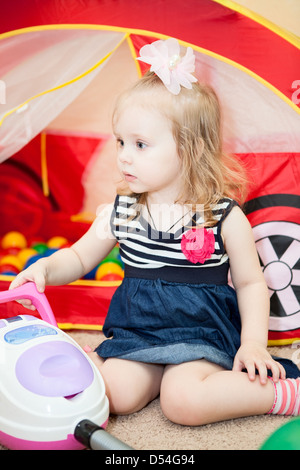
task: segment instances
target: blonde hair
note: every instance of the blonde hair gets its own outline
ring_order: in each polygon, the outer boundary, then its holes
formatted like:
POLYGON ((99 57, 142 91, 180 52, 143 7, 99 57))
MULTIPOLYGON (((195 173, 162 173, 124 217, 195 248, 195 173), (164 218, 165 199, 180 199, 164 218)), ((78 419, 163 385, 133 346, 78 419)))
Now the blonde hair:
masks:
MULTIPOLYGON (((212 212, 213 207, 224 197, 230 197, 242 204, 245 198, 247 178, 243 167, 235 157, 225 154, 223 150, 221 133, 221 109, 217 95, 210 86, 194 82, 191 89, 182 88, 179 95, 174 95, 167 90, 159 78, 153 72, 147 72, 132 88, 121 95, 116 104, 113 120, 117 118, 118 112, 126 102, 128 98, 138 100, 138 94, 142 94, 142 104, 154 107, 170 120, 171 126, 179 157, 182 163, 182 175, 183 181, 182 192, 177 201, 183 204, 189 204, 193 206, 199 204, 203 205, 205 216, 205 226, 212 226, 217 224, 212 212)), ((137 194, 138 202, 143 205, 146 201, 146 194, 137 194)), ((119 188, 119 194, 133 195, 128 188, 119 188)))

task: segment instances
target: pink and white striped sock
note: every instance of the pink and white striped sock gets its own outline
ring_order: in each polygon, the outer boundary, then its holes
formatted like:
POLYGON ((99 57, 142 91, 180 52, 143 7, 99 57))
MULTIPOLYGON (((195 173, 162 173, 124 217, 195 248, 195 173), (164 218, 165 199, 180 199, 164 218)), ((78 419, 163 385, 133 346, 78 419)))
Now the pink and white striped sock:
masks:
POLYGON ((294 379, 287 379, 283 380, 281 379, 276 383, 270 378, 274 386, 275 396, 273 405, 271 409, 267 414, 276 414, 290 416, 300 416, 300 378, 294 379))

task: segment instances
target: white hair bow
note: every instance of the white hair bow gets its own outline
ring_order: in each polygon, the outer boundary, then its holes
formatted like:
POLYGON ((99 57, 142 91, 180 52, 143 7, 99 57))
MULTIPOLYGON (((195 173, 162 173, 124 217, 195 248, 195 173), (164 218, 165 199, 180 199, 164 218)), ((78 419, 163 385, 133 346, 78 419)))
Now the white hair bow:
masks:
POLYGON ((166 41, 160 40, 156 41, 151 44, 143 46, 140 50, 140 55, 137 59, 151 65, 150 71, 154 72, 159 77, 170 92, 176 95, 180 93, 181 86, 190 89, 192 88, 192 83, 198 81, 192 74, 195 70, 195 56, 191 47, 188 47, 184 57, 180 57, 180 47, 178 41, 174 38, 168 38, 166 41))

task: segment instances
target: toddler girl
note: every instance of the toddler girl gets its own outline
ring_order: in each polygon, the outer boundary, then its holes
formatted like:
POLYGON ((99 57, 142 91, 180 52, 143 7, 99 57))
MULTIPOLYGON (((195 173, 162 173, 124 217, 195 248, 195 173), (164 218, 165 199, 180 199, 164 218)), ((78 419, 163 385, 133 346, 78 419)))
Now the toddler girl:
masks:
MULTIPOLYGON (((125 266, 125 278, 112 299, 103 330, 107 339, 89 354, 103 375, 112 413, 125 414, 139 410, 159 395, 163 413, 173 422, 189 425, 199 425, 232 418, 267 413, 299 415, 299 370, 291 361, 272 358, 266 349, 268 333, 269 295, 259 262, 250 226, 237 201, 241 200, 244 181, 240 176, 237 163, 222 154, 220 107, 217 97, 211 88, 201 85, 192 74, 195 59, 191 49, 181 59, 177 40, 169 39, 142 47, 140 60, 152 64, 151 70, 118 99, 113 117, 113 128, 116 139, 118 164, 124 184, 113 203, 102 210, 87 233, 72 246, 39 261, 18 275, 12 283, 11 289, 31 280, 35 282, 39 290, 43 291, 46 285, 57 285, 71 282, 88 272, 106 256, 118 241, 125 266), (234 289, 227 283, 229 266, 234 289)), ((31 309, 30 301, 23 301, 31 309)))

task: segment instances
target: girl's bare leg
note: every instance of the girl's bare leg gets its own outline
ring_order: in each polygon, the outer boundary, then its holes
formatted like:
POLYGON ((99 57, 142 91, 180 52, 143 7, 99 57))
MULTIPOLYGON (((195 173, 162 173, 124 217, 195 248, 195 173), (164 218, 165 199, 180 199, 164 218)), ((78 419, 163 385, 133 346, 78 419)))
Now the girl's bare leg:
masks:
POLYGON ((271 409, 274 399, 274 387, 269 379, 265 385, 261 385, 258 376, 254 381, 250 381, 246 373, 225 370, 218 366, 204 360, 200 360, 182 364, 166 366, 162 380, 161 389, 161 407, 166 417, 179 424, 195 426, 235 418, 267 413, 271 409))
POLYGON ((103 360, 95 352, 88 354, 98 368, 104 380, 106 389, 106 394, 109 400, 111 414, 129 414, 137 411, 143 408, 151 401, 159 395, 160 391, 160 387, 164 366, 144 363, 114 358, 103 360))

